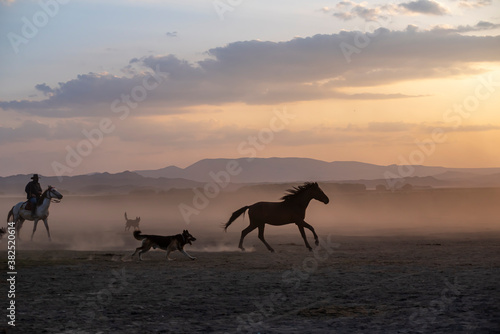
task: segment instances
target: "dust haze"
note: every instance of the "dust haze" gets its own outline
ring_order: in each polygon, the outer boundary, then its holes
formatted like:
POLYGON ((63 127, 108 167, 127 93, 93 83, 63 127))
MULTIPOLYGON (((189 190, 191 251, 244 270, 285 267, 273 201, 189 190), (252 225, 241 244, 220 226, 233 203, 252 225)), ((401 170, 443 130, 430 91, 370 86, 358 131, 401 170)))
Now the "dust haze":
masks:
MULTIPOLYGON (((247 216, 238 218, 225 233, 221 227, 235 210, 259 201, 278 201, 285 191, 296 184, 261 184, 212 194, 208 198, 202 191, 196 192, 192 189, 178 189, 157 193, 147 192, 143 193, 137 192, 121 195, 97 195, 93 196, 65 195, 60 204, 53 203, 50 208, 49 225, 53 241, 49 244, 43 223, 39 221, 33 242, 29 241, 34 223, 26 220, 21 231, 21 248, 59 248, 73 250, 133 250, 141 244, 132 237, 132 229, 125 231, 125 211, 130 219, 140 217, 140 230, 145 234, 174 235, 187 228, 198 240, 185 249, 204 252, 236 251, 241 231, 250 223, 247 216), (179 208, 184 208, 184 218, 179 208)), ((426 189, 395 192, 341 188, 333 183, 320 183, 320 187, 331 200, 327 205, 312 199, 306 213, 306 221, 314 227, 320 238, 330 235, 333 241, 336 236, 391 236, 398 235, 422 237, 437 235, 444 236, 465 233, 489 233, 500 232, 499 216, 500 188, 426 189)), ((293 244, 304 245, 298 230, 294 224, 282 226, 265 226, 265 237, 270 244, 277 247, 286 240, 293 240, 293 244)), ((267 251, 257 236, 257 231, 253 231, 245 239, 245 248, 250 251, 267 251)), ((24 198, 4 195, 0 200, 0 208, 6 216, 12 206, 24 198)), ((309 241, 313 241, 312 233, 305 231, 309 241)))

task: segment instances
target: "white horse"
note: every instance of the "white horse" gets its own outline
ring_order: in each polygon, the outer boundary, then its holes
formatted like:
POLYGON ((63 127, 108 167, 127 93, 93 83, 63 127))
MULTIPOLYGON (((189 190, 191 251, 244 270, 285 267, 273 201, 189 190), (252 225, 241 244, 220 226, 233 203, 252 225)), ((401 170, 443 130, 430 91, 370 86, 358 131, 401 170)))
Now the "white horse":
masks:
POLYGON ((33 236, 36 230, 37 224, 40 219, 43 220, 48 236, 49 242, 51 239, 47 219, 49 215, 48 209, 50 205, 51 201, 58 202, 63 198, 63 195, 58 192, 54 187, 48 186, 47 190, 43 192, 37 204, 37 206, 34 217, 31 212, 33 211, 25 209, 27 201, 18 203, 8 212, 7 222, 15 222, 17 235, 20 240, 20 231, 25 220, 34 221, 33 231, 30 239, 33 240, 33 236), (14 217, 11 221, 10 217, 14 217))

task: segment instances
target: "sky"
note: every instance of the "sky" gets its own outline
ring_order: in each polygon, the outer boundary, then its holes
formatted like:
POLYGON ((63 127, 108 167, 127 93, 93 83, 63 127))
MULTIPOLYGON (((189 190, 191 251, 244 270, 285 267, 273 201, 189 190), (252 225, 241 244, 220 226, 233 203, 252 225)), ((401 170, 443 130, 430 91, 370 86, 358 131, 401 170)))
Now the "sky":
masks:
POLYGON ((36 1, 2 0, 0 6, 0 176, 33 173, 58 176, 161 168, 172 165, 184 167, 206 158, 279 157, 302 157, 331 161, 358 161, 382 165, 403 164, 455 167, 500 167, 497 144, 500 140, 500 0, 335 1, 187 0, 162 1, 152 0, 46 0, 36 1))

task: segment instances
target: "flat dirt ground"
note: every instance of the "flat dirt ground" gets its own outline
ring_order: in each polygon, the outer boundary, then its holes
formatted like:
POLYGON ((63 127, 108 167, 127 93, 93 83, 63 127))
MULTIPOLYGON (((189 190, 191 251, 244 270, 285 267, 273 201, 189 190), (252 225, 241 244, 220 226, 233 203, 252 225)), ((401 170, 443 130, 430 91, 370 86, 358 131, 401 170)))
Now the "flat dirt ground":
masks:
MULTIPOLYGON (((9 318, 2 314, 0 332, 17 333, 301 333, 500 333, 500 192, 498 188, 470 189, 432 189, 407 192, 340 192, 331 184, 321 184, 330 199, 329 205, 311 200, 306 218, 320 236, 320 244, 310 253, 305 247, 296 226, 266 226, 265 237, 277 252, 269 253, 253 231, 245 238, 246 253, 236 248, 241 232, 248 224, 248 216, 238 218, 224 234, 220 227, 237 209, 255 202, 279 200, 288 186, 277 185, 246 187, 236 191, 222 193, 205 206, 195 205, 192 190, 173 190, 166 193, 92 196, 66 195, 60 203, 51 205, 49 222, 53 242, 48 242, 44 225, 39 223, 33 242, 29 241, 34 222, 25 222, 16 245, 15 298, 7 298, 11 285, 7 280, 7 239, 0 240, 0 307, 6 314, 9 301, 15 300, 15 328, 8 325, 9 318), (129 218, 141 217, 140 228, 146 234, 174 235, 187 228, 198 239, 185 250, 198 259, 192 261, 178 252, 171 254, 175 261, 166 261, 165 252, 158 250, 146 253, 142 262, 129 257, 140 244, 125 227, 125 211, 129 218), (199 208, 186 221, 180 213, 181 203, 199 208)), ((0 212, 6 213, 23 197, 0 197, 0 212)), ((314 245, 310 231, 306 231, 309 242, 314 245)))
MULTIPOLYGON (((43 243, 44 232, 42 224, 38 243, 18 243, 16 258, 15 311, 15 327, 9 326, 4 314, 0 328, 0 332, 15 333, 321 333, 500 333, 500 233, 465 233, 453 235, 413 236, 346 236, 330 234, 320 235, 320 245, 311 253, 304 246, 298 232, 282 236, 265 236, 277 252, 270 254, 253 233, 244 242, 250 251, 242 252, 235 248, 238 238, 236 232, 231 238, 232 247, 220 248, 188 245, 185 250, 198 259, 192 261, 177 252, 171 254, 175 261, 166 261, 164 251, 152 251, 144 255, 144 261, 130 258, 130 254, 140 243, 124 232, 124 246, 107 251, 66 251, 64 245, 43 243)), ((6 252, 0 253, 3 278, 0 284, 2 294, 2 311, 7 309, 6 252)), ((3 250, 6 243, 5 237, 1 242, 3 250)))

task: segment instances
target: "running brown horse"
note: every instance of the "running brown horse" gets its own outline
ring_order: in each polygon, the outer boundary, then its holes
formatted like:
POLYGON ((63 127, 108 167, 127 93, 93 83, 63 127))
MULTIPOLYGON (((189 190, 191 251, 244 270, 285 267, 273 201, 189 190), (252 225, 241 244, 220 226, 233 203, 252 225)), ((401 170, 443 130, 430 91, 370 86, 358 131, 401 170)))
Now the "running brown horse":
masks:
POLYGON ((243 250, 243 241, 246 235, 258 227, 258 237, 266 246, 269 251, 274 252, 273 248, 268 244, 264 238, 264 231, 265 223, 278 226, 293 223, 297 225, 307 248, 311 251, 312 249, 307 240, 304 228, 308 228, 313 233, 315 240, 315 245, 319 244, 318 237, 313 227, 304 220, 307 206, 313 198, 325 204, 329 204, 329 199, 325 193, 321 190, 317 182, 312 183, 308 182, 300 186, 287 190, 287 194, 284 195, 281 202, 258 202, 252 205, 243 207, 233 213, 229 220, 224 226, 224 230, 243 213, 248 210, 250 222, 249 226, 242 231, 239 244, 239 248, 243 250))

